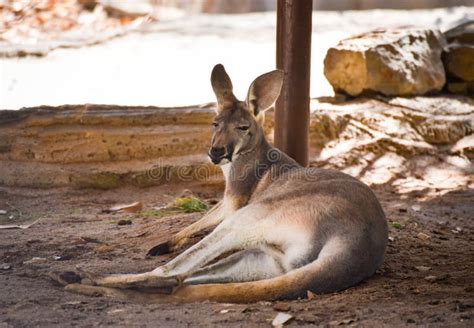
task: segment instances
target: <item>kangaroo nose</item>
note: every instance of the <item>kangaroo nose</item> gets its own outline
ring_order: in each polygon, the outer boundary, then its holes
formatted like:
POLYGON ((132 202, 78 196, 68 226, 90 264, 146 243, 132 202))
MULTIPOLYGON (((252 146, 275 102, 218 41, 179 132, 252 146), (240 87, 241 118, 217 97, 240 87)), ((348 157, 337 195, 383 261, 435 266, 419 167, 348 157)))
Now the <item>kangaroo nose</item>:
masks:
POLYGON ((224 147, 212 147, 210 150, 210 154, 212 158, 217 159, 218 159, 224 156, 226 152, 224 147))

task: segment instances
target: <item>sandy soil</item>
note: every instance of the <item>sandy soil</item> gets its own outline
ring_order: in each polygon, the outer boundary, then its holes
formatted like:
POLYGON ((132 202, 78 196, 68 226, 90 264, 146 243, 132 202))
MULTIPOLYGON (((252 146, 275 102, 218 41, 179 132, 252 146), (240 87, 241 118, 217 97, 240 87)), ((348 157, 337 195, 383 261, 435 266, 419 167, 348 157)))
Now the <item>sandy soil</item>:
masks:
POLYGON ((220 187, 191 184, 176 184, 144 189, 120 189, 107 191, 60 189, 35 190, 31 189, 0 188, 0 209, 8 210, 8 215, 0 215, 0 224, 28 221, 41 218, 37 224, 26 230, 0 230, 0 327, 131 326, 152 326, 175 327, 269 326, 278 312, 285 311, 295 317, 287 326, 333 325, 392 326, 420 325, 446 327, 472 327, 474 318, 474 190, 462 186, 451 190, 423 189, 402 194, 388 184, 373 186, 384 208, 390 224, 390 239, 384 264, 374 277, 346 291, 327 295, 318 295, 312 300, 305 299, 285 302, 266 302, 244 305, 206 303, 182 305, 142 305, 100 297, 89 297, 68 293, 48 279, 48 273, 54 270, 69 270, 78 266, 91 271, 108 273, 148 271, 174 255, 145 259, 147 249, 200 217, 201 213, 181 214, 158 218, 145 211, 163 205, 177 197, 187 188, 211 204, 221 197, 222 191, 220 187), (100 211, 118 203, 126 203, 140 199, 146 206, 142 214, 102 214, 100 211), (116 223, 121 219, 130 219, 133 224, 121 226, 116 223))

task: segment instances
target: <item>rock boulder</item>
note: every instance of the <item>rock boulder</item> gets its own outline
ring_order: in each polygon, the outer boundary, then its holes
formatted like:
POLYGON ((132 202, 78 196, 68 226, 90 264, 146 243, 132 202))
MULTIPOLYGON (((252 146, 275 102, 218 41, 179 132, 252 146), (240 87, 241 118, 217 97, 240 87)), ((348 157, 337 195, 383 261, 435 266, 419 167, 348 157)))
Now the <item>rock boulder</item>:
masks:
POLYGON ((474 21, 470 21, 445 32, 445 36, 449 44, 443 56, 443 60, 448 80, 447 90, 454 93, 474 94, 474 21))
POLYGON ((340 41, 338 45, 329 49, 324 62, 324 74, 336 92, 344 93, 355 96, 365 93, 380 93, 390 96, 410 96, 424 94, 441 90, 445 83, 445 73, 441 57, 446 42, 443 34, 436 30, 416 28, 403 28, 387 30, 383 29, 377 30, 340 41))

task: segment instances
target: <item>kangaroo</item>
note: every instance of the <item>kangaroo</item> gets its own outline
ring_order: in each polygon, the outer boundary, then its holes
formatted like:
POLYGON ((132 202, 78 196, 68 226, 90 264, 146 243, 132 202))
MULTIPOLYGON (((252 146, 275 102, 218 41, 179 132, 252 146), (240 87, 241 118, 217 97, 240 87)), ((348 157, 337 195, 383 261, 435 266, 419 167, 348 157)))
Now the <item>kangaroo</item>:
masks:
POLYGON ((151 249, 148 255, 157 255, 172 251, 183 245, 190 236, 208 227, 216 226, 212 232, 169 262, 149 272, 138 274, 120 274, 101 276, 81 273, 81 283, 68 284, 65 289, 86 294, 99 294, 145 302, 193 302, 205 300, 221 302, 253 302, 262 300, 291 299, 307 295, 307 291, 326 293, 346 289, 373 275, 382 262, 388 237, 387 225, 383 210, 373 192, 359 180, 338 171, 303 167, 281 151, 271 146, 265 137, 262 125, 265 111, 272 107, 280 92, 285 73, 275 70, 257 77, 250 86, 246 100, 242 102, 234 96, 232 83, 223 66, 218 63, 211 73, 211 83, 217 99, 217 114, 213 122, 213 132, 209 156, 213 163, 221 166, 226 181, 224 198, 200 220, 181 231, 166 242, 151 249))

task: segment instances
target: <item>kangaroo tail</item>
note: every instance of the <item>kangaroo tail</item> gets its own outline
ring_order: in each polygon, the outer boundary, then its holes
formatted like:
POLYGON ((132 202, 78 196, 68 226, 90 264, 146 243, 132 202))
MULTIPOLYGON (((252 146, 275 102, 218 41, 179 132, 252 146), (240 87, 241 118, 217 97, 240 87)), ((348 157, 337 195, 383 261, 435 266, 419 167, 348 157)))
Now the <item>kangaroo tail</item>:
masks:
MULTIPOLYGON (((316 277, 321 265, 318 260, 284 275, 269 279, 249 282, 213 284, 191 285, 186 285, 179 288, 173 293, 169 295, 153 292, 151 289, 146 291, 142 290, 122 289, 80 284, 70 284, 65 287, 66 290, 91 296, 101 295, 143 303, 189 303, 203 301, 207 300, 216 302, 235 303, 249 303, 264 300, 270 300, 295 297, 309 289, 316 277)), ((313 290, 315 293, 319 290, 313 290)))

